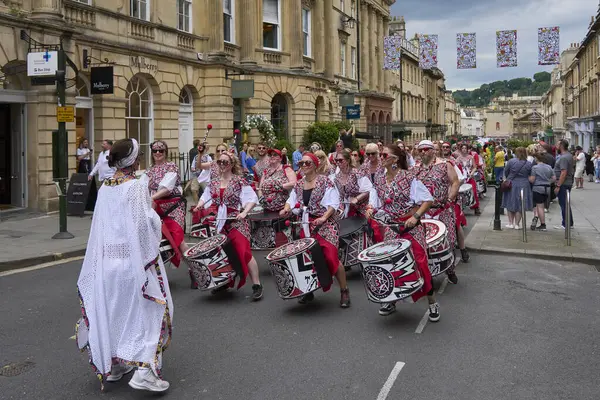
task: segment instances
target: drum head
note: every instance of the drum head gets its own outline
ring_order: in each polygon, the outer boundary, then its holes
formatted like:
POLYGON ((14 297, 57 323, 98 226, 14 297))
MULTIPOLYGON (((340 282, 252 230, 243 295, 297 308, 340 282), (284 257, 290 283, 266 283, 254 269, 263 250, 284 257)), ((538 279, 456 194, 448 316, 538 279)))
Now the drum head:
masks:
POLYGON ((425 219, 421 221, 426 231, 426 240, 427 244, 434 243, 438 241, 439 239, 443 237, 447 230, 445 224, 437 220, 429 219, 425 219))
POLYGON ((464 193, 470 191, 472 191, 472 186, 469 184, 462 184, 460 187, 459 191, 460 193, 464 193))
POLYGON ((407 251, 411 246, 410 241, 403 239, 396 239, 376 244, 368 248, 361 252, 358 256, 358 260, 361 262, 367 262, 390 258, 394 255, 407 251))
POLYGON ((249 217, 251 215, 258 214, 262 214, 264 211, 263 207, 259 205, 257 205, 248 213, 249 217))
POLYGON ((228 238, 223 234, 219 234, 212 237, 201 241, 197 244, 184 252, 183 256, 186 258, 196 258, 220 246, 222 246, 227 242, 228 238))
POLYGON ((269 261, 276 261, 286 259, 295 256, 304 252, 314 246, 317 241, 313 238, 303 238, 290 243, 285 244, 271 252, 265 258, 269 261))
POLYGON ((339 220, 340 232, 340 237, 343 237, 351 235, 356 232, 362 229, 366 224, 366 219, 361 217, 352 217, 348 218, 339 220))
POLYGON ((280 217, 279 212, 266 212, 261 210, 260 212, 248 214, 248 219, 254 221, 274 220, 278 220, 286 218, 281 216, 280 217))

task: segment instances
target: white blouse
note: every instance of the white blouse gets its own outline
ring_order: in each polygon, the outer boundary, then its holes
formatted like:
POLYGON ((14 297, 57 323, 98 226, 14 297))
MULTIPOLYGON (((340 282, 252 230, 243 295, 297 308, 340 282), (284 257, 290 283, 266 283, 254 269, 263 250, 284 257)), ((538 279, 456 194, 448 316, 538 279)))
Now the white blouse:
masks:
MULTIPOLYGON (((245 209, 246 206, 251 203, 256 204, 258 203, 258 198, 255 192, 251 186, 242 186, 242 190, 240 196, 240 203, 238 206, 238 211, 245 209)), ((227 206, 224 204, 220 204, 217 214, 217 233, 220 233, 225 224, 226 220, 228 217, 227 206)), ((208 185, 205 189, 201 197, 204 202, 204 208, 208 208, 212 202, 212 194, 211 185, 208 185)))
MULTIPOLYGON (((162 180, 160 182, 158 186, 158 192, 162 189, 166 189, 170 192, 172 192, 176 188, 176 184, 178 176, 177 173, 173 172, 167 172, 164 176, 162 180)), ((182 193, 182 191, 181 186, 178 186, 179 192, 182 193)))
MULTIPOLYGON (((292 189, 286 203, 291 208, 293 213, 297 215, 302 211, 302 225, 305 237, 310 237, 309 222, 309 214, 305 205, 304 207, 303 201, 300 202, 302 206, 299 210, 294 208, 298 201, 296 194, 296 190, 292 189)), ((340 197, 339 192, 335 186, 326 189, 325 193, 320 203, 320 205, 326 208, 331 207, 336 211, 340 206, 340 197)))
POLYGON ((432 195, 425 185, 419 180, 415 179, 411 182, 410 193, 410 200, 412 204, 416 205, 420 205, 426 202, 433 201, 434 199, 432 195))
MULTIPOLYGON (((210 181, 210 169, 202 169, 198 175, 197 179, 200 184, 206 183, 207 185, 210 181)), ((196 156, 193 161, 192 163, 191 170, 193 172, 198 172, 196 168, 197 156, 196 156)), ((211 162, 213 161, 209 154, 206 157, 206 163, 211 162)))
POLYGON ((81 159, 86 160, 90 160, 90 158, 91 152, 89 148, 77 148, 76 153, 77 156, 85 156, 81 159))
POLYGON ((458 179, 461 184, 464 183, 465 179, 465 177, 458 166, 456 165, 454 165, 454 169, 458 177, 458 179))

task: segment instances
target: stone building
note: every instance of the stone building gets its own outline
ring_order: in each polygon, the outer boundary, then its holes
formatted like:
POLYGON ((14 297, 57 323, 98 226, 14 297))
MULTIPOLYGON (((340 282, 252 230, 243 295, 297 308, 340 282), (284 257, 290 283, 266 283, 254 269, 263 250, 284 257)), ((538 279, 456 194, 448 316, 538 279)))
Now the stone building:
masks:
POLYGON ((600 73, 599 49, 600 45, 600 5, 596 17, 592 16, 587 32, 576 52, 575 57, 566 70, 563 76, 566 109, 568 128, 571 138, 571 145, 583 147, 586 152, 600 143, 600 83, 598 77, 600 73))
POLYGON ((484 112, 479 109, 470 107, 460 109, 461 115, 460 121, 461 125, 461 136, 468 136, 485 137, 486 133, 485 128, 485 119, 484 112))
POLYGON ((445 104, 445 108, 444 113, 446 129, 446 136, 453 136, 462 134, 460 130, 461 126, 460 120, 461 120, 460 106, 456 102, 452 95, 452 91, 446 91, 444 96, 445 104))
POLYGON ((484 112, 485 117, 484 121, 485 125, 485 137, 495 141, 500 141, 508 140, 511 136, 513 132, 514 121, 513 120, 513 113, 507 110, 502 110, 486 109, 484 112))
POLYGON ((419 49, 417 36, 410 40, 406 38, 406 23, 403 17, 394 17, 389 26, 389 34, 401 36, 402 55, 401 59, 402 71, 389 71, 392 93, 395 99, 392 117, 392 133, 395 138, 401 138, 410 143, 415 143, 425 138, 434 139, 443 137, 445 130, 444 110, 445 106, 445 95, 444 76, 441 70, 437 68, 429 70, 424 70, 419 67, 419 49))
POLYGON ((531 140, 537 137, 538 133, 542 131, 542 109, 541 104, 542 96, 519 96, 516 92, 511 96, 502 96, 492 99, 489 108, 493 110, 506 111, 510 112, 513 116, 512 136, 518 139, 525 140, 531 140))
MULTIPOLYGON (((339 100, 339 94, 355 93, 355 104, 361 105, 361 119, 356 121, 358 131, 380 132, 391 124, 393 98, 382 69, 384 32, 388 31, 389 9, 395 0, 115 0, 12 0, 0 2, 0 80, 0 120, 11 128, 2 131, 0 141, 10 144, 6 165, 0 171, 2 182, 13 181, 8 185, 0 182, 0 204, 46 210, 57 209, 57 197, 52 179, 51 132, 57 127, 55 86, 32 86, 26 71, 28 44, 19 38, 22 30, 41 43, 62 45, 80 73, 68 70, 69 88, 66 104, 76 106, 76 122, 67 124, 69 136, 70 172, 75 170, 75 147, 86 136, 97 154, 102 139, 136 138, 145 146, 157 139, 165 140, 173 151, 188 152, 194 138, 204 137, 206 124, 214 126, 207 141, 212 145, 232 138, 234 129, 250 114, 266 115, 289 141, 298 144, 306 126, 316 120, 338 120, 346 117, 339 100), (114 70, 114 94, 91 95, 90 68, 84 68, 84 52, 92 64, 112 63, 114 70), (245 90, 232 90, 233 81, 246 80, 245 90)), ((147 150, 144 165, 150 160, 147 150)))
POLYGON ((561 68, 558 66, 551 71, 551 88, 542 96, 541 105, 541 111, 543 118, 544 130, 543 139, 547 142, 553 144, 565 137, 564 101, 563 92, 563 84, 561 80, 561 68))

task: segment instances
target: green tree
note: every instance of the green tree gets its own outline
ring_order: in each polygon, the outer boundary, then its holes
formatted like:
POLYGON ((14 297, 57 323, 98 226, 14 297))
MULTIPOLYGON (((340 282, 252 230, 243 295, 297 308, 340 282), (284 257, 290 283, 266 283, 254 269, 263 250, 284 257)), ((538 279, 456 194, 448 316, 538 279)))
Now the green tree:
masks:
POLYGON ((536 73, 533 77, 536 82, 550 82, 551 80, 551 74, 548 72, 543 71, 543 72, 536 73))
MULTIPOLYGON (((327 153, 339 138, 339 133, 341 129, 349 130, 351 128, 351 124, 346 121, 334 121, 330 122, 316 122, 308 126, 305 130, 302 142, 307 149, 311 143, 316 142, 320 144, 325 152, 327 153)), ((355 140, 353 144, 354 149, 358 149, 358 142, 355 140)))

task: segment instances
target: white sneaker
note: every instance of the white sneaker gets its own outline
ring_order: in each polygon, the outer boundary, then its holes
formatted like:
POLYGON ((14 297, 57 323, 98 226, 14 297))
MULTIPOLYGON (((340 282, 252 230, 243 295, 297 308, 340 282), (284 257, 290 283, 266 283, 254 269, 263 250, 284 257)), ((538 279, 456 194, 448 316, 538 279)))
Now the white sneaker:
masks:
POLYGON ((396 308, 395 303, 386 303, 382 305, 379 310, 379 315, 383 316, 387 316, 395 312, 396 310, 396 308))
POLYGON ((514 229, 515 227, 515 226, 511 224, 507 224, 505 227, 509 229, 514 229))
POLYGON ((560 230, 562 229, 563 231, 565 228, 565 227, 561 225, 558 225, 553 227, 555 228, 553 229, 560 230))
POLYGON ((520 230, 521 229, 520 225, 514 225, 514 229, 516 230, 520 230))
POLYGON ((110 382, 116 382, 122 379, 123 376, 133 371, 134 367, 122 364, 118 364, 112 366, 110 375, 107 377, 107 381, 110 382))
POLYGON ((170 383, 157 377, 152 370, 145 368, 138 368, 129 382, 129 386, 135 389, 142 390, 146 390, 154 392, 163 392, 169 389, 170 383))
POLYGON ((429 305, 429 316, 428 314, 429 321, 433 322, 437 322, 440 320, 439 307, 439 306, 437 302, 429 305))

